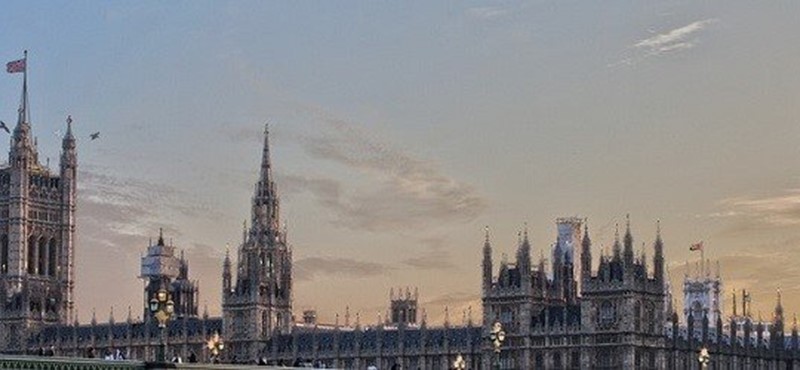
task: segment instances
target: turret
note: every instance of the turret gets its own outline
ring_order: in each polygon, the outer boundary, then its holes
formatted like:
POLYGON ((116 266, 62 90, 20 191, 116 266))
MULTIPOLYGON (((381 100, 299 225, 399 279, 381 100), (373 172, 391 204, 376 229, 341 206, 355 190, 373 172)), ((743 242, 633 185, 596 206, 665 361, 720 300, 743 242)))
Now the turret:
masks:
POLYGON ((592 260, 591 251, 591 241, 589 235, 588 228, 588 224, 584 224, 584 233, 583 238, 581 243, 582 247, 581 252, 581 275, 582 279, 589 279, 591 276, 591 264, 592 260))
POLYGON ((485 231, 485 241, 483 249, 483 290, 486 294, 491 288, 492 284, 492 248, 490 243, 489 230, 488 226, 486 226, 485 231))
POLYGON ((629 215, 626 215, 626 230, 623 241, 624 246, 624 250, 623 254, 624 262, 627 266, 632 266, 634 263, 633 238, 631 233, 630 224, 630 219, 629 215))
POLYGON ((618 224, 616 225, 615 226, 615 238, 613 248, 613 257, 612 257, 614 261, 618 261, 621 260, 621 246, 619 236, 619 228, 618 224))
POLYGON ((665 279, 664 262, 663 246, 663 242, 661 236, 660 221, 657 221, 657 232, 656 239, 654 245, 654 256, 653 260, 654 266, 654 277, 657 282, 664 283, 665 279))
POLYGON ((230 250, 229 246, 226 246, 226 251, 225 258, 223 264, 223 299, 231 292, 232 288, 232 265, 230 257, 230 250))
POLYGON ((521 287, 526 291, 530 289, 531 285, 531 248, 528 236, 528 231, 526 225, 522 242, 518 247, 517 258, 517 265, 521 278, 521 287))

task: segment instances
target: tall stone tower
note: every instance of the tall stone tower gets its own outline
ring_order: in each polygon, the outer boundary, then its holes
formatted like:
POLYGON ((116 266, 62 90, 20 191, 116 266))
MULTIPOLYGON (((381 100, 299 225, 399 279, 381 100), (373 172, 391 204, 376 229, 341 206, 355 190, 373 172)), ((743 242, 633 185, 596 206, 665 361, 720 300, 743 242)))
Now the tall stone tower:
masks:
MULTIPOLYGON (((654 267, 652 276, 648 270, 644 251, 637 259, 634 255, 632 235, 629 218, 621 246, 618 231, 615 236, 614 252, 613 256, 601 256, 596 275, 591 275, 591 258, 582 260, 581 323, 583 331, 591 336, 590 342, 585 344, 592 349, 582 353, 582 368, 588 368, 593 365, 602 368, 665 368, 665 359, 662 353, 652 349, 663 346, 665 290, 664 282, 663 247, 659 228, 654 245, 655 255, 653 259, 654 267), (611 341, 607 338, 620 338, 611 341)), ((582 242, 584 253, 590 253, 591 244, 587 231, 582 242)))
POLYGON ((27 82, 25 77, 17 124, 11 135, 8 163, 0 169, 0 350, 7 352, 22 352, 27 336, 46 325, 65 324, 73 317, 74 255, 77 157, 76 141, 72 133, 71 118, 67 118, 67 130, 63 139, 59 170, 55 172, 39 162, 36 141, 32 136, 28 105, 27 82))
POLYGON ((268 127, 265 127, 264 142, 260 176, 252 200, 251 227, 245 230, 242 243, 239 247, 235 285, 230 281, 234 278, 231 270, 230 257, 226 255, 223 272, 223 323, 229 346, 228 356, 235 361, 247 361, 255 359, 261 354, 268 339, 277 334, 290 332, 292 322, 292 252, 287 243, 285 229, 281 229, 279 215, 279 201, 271 169, 269 146, 268 127))

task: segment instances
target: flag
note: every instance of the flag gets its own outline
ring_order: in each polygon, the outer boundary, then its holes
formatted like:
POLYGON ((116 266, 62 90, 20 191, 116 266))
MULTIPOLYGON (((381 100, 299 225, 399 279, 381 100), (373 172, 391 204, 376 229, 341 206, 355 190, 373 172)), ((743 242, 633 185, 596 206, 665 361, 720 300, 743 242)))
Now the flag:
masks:
POLYGON ((7 63, 6 68, 8 73, 18 73, 25 72, 26 66, 26 59, 20 59, 18 60, 12 61, 7 63))
POLYGON ((690 251, 704 250, 703 249, 703 241, 701 241, 697 243, 693 243, 690 247, 690 251))

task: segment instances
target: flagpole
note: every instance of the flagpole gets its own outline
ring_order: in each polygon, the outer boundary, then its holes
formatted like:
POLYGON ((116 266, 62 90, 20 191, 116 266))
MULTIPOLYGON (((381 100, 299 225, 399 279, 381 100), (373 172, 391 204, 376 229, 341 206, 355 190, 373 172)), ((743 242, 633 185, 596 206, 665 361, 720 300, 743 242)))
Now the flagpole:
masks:
POLYGON ((28 68, 27 61, 27 50, 24 50, 24 54, 23 83, 23 123, 28 123, 29 119, 28 105, 27 82, 27 72, 28 68))

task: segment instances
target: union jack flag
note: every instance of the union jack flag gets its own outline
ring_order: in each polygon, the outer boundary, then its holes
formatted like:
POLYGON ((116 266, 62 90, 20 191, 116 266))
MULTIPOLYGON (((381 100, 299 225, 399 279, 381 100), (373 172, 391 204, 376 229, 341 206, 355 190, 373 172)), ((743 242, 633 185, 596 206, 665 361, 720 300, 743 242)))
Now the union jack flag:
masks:
POLYGON ((26 67, 26 59, 20 59, 13 61, 9 62, 6 64, 6 68, 8 73, 20 73, 25 71, 26 67))
POLYGON ((701 241, 697 243, 693 243, 690 247, 690 251, 704 250, 703 249, 703 241, 701 241))

